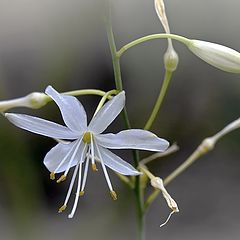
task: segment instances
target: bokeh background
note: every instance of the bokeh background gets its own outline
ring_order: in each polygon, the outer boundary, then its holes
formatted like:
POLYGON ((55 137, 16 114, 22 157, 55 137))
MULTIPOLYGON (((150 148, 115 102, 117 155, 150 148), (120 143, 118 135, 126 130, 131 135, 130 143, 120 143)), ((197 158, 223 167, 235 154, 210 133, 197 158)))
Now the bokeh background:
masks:
MULTIPOLYGON (((88 0, 71 0, 67 1, 51 0, 18 0, 14 1, 0 0, 0 100, 23 96, 34 91, 44 91, 45 87, 50 84, 60 91, 88 88, 96 88, 107 90, 114 88, 111 60, 103 19, 104 5, 102 1, 88 0)), ((45 154, 55 144, 53 140, 25 132, 13 126, 1 116, 0 127, 0 240, 65 239, 71 240, 80 239, 135 239, 136 224, 135 217, 134 196, 119 180, 112 172, 111 177, 120 199, 114 203, 110 198, 103 175, 99 173, 89 175, 85 197, 81 199, 74 220, 67 219, 68 208, 65 213, 58 215, 57 210, 63 203, 68 186, 68 181, 59 185, 49 180, 49 173, 42 163, 45 154)), ((150 208, 146 218, 148 240, 162 239, 169 240, 227 239, 236 240, 240 238, 239 204, 240 200, 239 184, 240 180, 240 131, 236 131, 227 136, 218 143, 215 150, 201 159, 168 186, 168 190, 177 201, 181 212, 174 215, 168 225, 160 229, 158 225, 165 220, 170 211, 161 195, 150 208)), ((156 174, 164 178, 189 156, 205 137, 213 135, 227 124, 240 116, 240 80, 238 75, 228 74, 209 66, 193 55, 182 44, 174 43, 180 58, 179 67, 173 78, 161 112, 152 130, 172 142, 178 142, 180 149, 178 153, 150 164, 149 168, 156 174)), ((171 0, 166 2, 167 12, 172 32, 188 37, 217 42, 240 51, 239 12, 240 2, 236 0, 218 1, 171 0)), ((153 40, 138 46, 128 51, 122 58, 122 66, 124 86, 127 94, 127 105, 134 128, 142 127, 158 94, 164 73, 162 57, 166 47, 166 40, 153 40)), ((152 0, 114 0, 112 4, 112 14, 114 31, 118 47, 122 46, 128 42, 142 36, 164 31, 155 13, 152 0)), ((13 109, 14 112, 26 113, 61 122, 61 117, 57 108, 53 103, 39 110, 13 109)), ((86 96, 80 98, 88 111, 90 118, 100 98, 86 96)), ((120 117, 108 130, 116 132, 123 128, 120 117)), ((120 155, 132 163, 131 152, 122 151, 120 155)), ((141 153, 145 156, 150 153, 141 153)))

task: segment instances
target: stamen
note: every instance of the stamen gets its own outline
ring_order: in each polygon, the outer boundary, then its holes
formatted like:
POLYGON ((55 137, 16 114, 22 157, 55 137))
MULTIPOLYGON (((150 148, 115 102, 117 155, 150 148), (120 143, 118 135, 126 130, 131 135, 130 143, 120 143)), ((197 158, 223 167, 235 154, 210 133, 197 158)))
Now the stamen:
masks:
POLYGON ((57 180, 57 183, 59 183, 66 180, 66 175, 62 174, 64 175, 60 175, 62 176, 57 180))
POLYGON ((73 186, 75 181, 79 166, 79 164, 77 164, 74 170, 74 172, 71 180, 67 194, 65 200, 64 205, 67 205, 68 202, 72 191, 73 186))
POLYGON ((90 135, 91 139, 90 144, 91 148, 90 146, 91 152, 91 159, 92 167, 95 163, 95 160, 94 147, 92 135, 90 135))
POLYGON ((81 187, 80 196, 83 196, 84 194, 84 190, 86 183, 87 176, 88 172, 89 161, 90 157, 90 148, 88 148, 87 158, 86 160, 84 172, 82 185, 81 187))
POLYGON ((61 213, 66 209, 67 205, 64 205, 60 207, 58 211, 58 213, 61 213))
POLYGON ((50 178, 51 180, 55 180, 55 173, 53 172, 50 173, 50 178))
POLYGON ((92 170, 96 172, 97 171, 98 171, 97 167, 95 163, 93 163, 92 166, 92 170))
POLYGON ((106 166, 104 164, 102 160, 102 157, 99 149, 97 144, 95 142, 96 149, 98 153, 101 164, 105 177, 106 180, 109 188, 110 192, 114 192, 112 186, 109 176, 107 172, 106 166))
POLYGON ((74 215, 76 210, 80 194, 81 177, 82 167, 82 162, 80 162, 79 169, 79 174, 78 181, 77 190, 74 203, 71 213, 68 215, 68 218, 73 218, 74 215))
POLYGON ((65 170, 64 174, 66 177, 71 167, 71 165, 76 155, 81 143, 82 139, 83 138, 79 139, 75 149, 74 150, 74 151, 71 157, 66 170, 65 170))
POLYGON ((79 164, 79 174, 78 181, 77 190, 74 203, 71 213, 68 216, 68 218, 72 218, 74 216, 77 206, 79 198, 80 192, 81 183, 82 173, 82 166, 83 160, 86 155, 86 148, 87 144, 85 144, 83 149, 79 164))
POLYGON ((113 200, 117 200, 117 193, 114 191, 110 191, 110 194, 113 200))

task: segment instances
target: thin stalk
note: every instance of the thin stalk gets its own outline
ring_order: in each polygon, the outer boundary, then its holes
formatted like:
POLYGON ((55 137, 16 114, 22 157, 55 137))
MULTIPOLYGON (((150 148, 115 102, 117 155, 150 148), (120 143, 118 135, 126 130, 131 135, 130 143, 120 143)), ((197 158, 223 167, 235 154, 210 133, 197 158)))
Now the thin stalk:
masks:
MULTIPOLYGON (((19 107, 25 107, 33 109, 41 108, 51 101, 53 100, 50 97, 44 93, 38 92, 34 92, 22 97, 8 100, 0 101, 0 112, 4 112, 12 108, 19 107)), ((107 93, 106 92, 96 89, 84 89, 80 90, 76 90, 67 92, 63 92, 62 94, 74 96, 87 95, 96 95, 103 96, 107 93)), ((110 99, 113 97, 109 95, 107 98, 110 99)))
POLYGON ((135 40, 129 43, 124 46, 117 52, 119 58, 120 57, 122 56, 124 52, 133 47, 139 44, 150 40, 157 39, 163 39, 170 38, 178 41, 182 43, 188 47, 191 41, 191 40, 182 36, 177 35, 173 34, 169 34, 164 33, 160 34, 154 34, 146 36, 143 37, 135 40))
MULTIPOLYGON (((117 51, 114 37, 110 20, 109 21, 110 17, 108 17, 108 19, 106 23, 107 29, 107 35, 111 53, 114 72, 115 81, 116 89, 120 91, 124 90, 123 89, 122 79, 121 75, 120 58, 118 55, 117 51)), ((144 198, 143 193, 140 182, 140 177, 136 176, 135 180, 134 193, 135 191, 137 209, 138 229, 138 239, 141 240, 145 240, 145 229, 144 208, 144 198)), ((128 116, 126 107, 124 107, 123 112, 123 116, 126 128, 128 129, 131 128, 130 122, 128 116)), ((134 164, 137 169, 140 160, 139 153, 140 152, 135 150, 133 153, 134 164)))
POLYGON ((150 116, 144 128, 145 130, 149 130, 154 122, 157 116, 160 109, 165 96, 172 76, 172 72, 168 71, 166 71, 165 74, 162 86, 157 100, 150 116))
MULTIPOLYGON (((178 167, 168 176, 164 179, 164 186, 166 186, 193 164, 194 162, 207 153, 212 150, 213 150, 215 143, 209 145, 209 138, 208 138, 203 141, 202 142, 192 154, 178 167)), ((145 203, 145 210, 148 208, 158 195, 161 191, 157 189, 155 190, 154 190, 148 198, 145 203)))

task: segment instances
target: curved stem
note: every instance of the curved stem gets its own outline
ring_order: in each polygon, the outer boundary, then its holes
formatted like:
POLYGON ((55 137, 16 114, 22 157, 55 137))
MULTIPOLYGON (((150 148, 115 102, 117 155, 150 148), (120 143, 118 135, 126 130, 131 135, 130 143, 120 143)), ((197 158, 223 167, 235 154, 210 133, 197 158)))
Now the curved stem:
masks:
POLYGON ((101 99, 98 105, 94 114, 94 117, 100 109, 101 109, 105 102, 110 96, 114 94, 115 95, 119 92, 116 90, 112 90, 107 92, 106 93, 101 99))
POLYGON ((143 37, 135 40, 129 43, 124 46, 117 52, 119 58, 120 57, 121 57, 125 51, 126 51, 132 47, 134 47, 134 46, 147 41, 155 39, 163 39, 170 38, 178 41, 182 43, 187 46, 189 45, 191 40, 187 38, 178 35, 172 34, 167 34, 163 33, 161 34, 154 34, 146 36, 143 37))
POLYGON ((172 76, 172 72, 168 71, 166 71, 162 86, 157 100, 150 116, 144 128, 145 130, 149 130, 154 122, 161 107, 162 103, 167 91, 169 84, 170 81, 172 76))
MULTIPOLYGON (((25 107, 33 109, 40 108, 44 106, 48 103, 52 101, 52 99, 47 95, 43 93, 38 92, 34 92, 22 97, 8 100, 0 101, 0 112, 4 112, 12 108, 19 107, 25 107)), ((84 89, 80 90, 76 90, 72 91, 64 92, 62 94, 74 96, 87 95, 94 95, 103 96, 107 93, 106 92, 96 89, 84 89)), ((108 99, 111 99, 111 96, 108 96, 108 99)))

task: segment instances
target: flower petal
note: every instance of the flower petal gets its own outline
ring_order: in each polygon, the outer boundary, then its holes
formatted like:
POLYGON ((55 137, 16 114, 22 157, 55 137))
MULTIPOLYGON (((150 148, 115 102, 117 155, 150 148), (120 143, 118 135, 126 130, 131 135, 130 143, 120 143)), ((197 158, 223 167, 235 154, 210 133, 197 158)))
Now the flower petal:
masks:
POLYGON ((90 131, 97 134, 103 132, 112 122, 119 114, 122 110, 125 104, 125 92, 123 91, 114 97, 103 106, 93 118, 91 121, 89 125, 89 131, 90 131))
POLYGON ((103 147, 113 149, 135 149, 153 151, 157 151, 161 152, 166 150, 167 149, 169 145, 168 141, 165 140, 157 137, 156 135, 151 132, 145 130, 137 129, 132 129, 128 130, 125 130, 120 132, 116 134, 101 134, 94 137, 96 138, 98 143, 103 147))
POLYGON ((58 93, 53 87, 49 86, 45 89, 45 93, 53 99, 60 109, 63 119, 66 125, 72 130, 79 131, 83 132, 86 129, 87 125, 87 118, 86 113, 83 106, 82 105, 78 100, 78 99, 72 96, 68 96, 61 94, 58 93))
MULTIPOLYGON (((73 142, 66 144, 60 143, 58 144, 49 151, 46 155, 44 159, 44 164, 50 172, 58 173, 63 172, 68 168, 69 161, 74 151, 74 147, 78 146, 77 145, 75 140, 74 142, 73 142), (66 157, 65 161, 62 163, 60 167, 58 167, 61 162, 64 158, 65 157, 66 157), (72 151, 67 158, 66 155, 70 152, 68 151, 72 151), (56 170, 57 168, 57 172, 56 170)), ((85 144, 81 143, 78 150, 77 151, 76 157, 74 159, 71 164, 71 167, 75 166, 78 162, 80 157, 81 157, 81 152, 83 151, 84 145, 85 144)))
POLYGON ((125 161, 115 154, 108 150, 98 145, 99 150, 101 154, 103 163, 108 167, 117 172, 124 175, 140 175, 141 173, 137 171, 134 167, 125 161))
POLYGON ((34 133, 46 136, 53 138, 62 139, 75 139, 79 137, 79 134, 72 132, 71 130, 64 126, 57 124, 53 122, 49 121, 39 118, 27 115, 21 114, 6 113, 5 116, 11 122, 18 127, 34 133))

